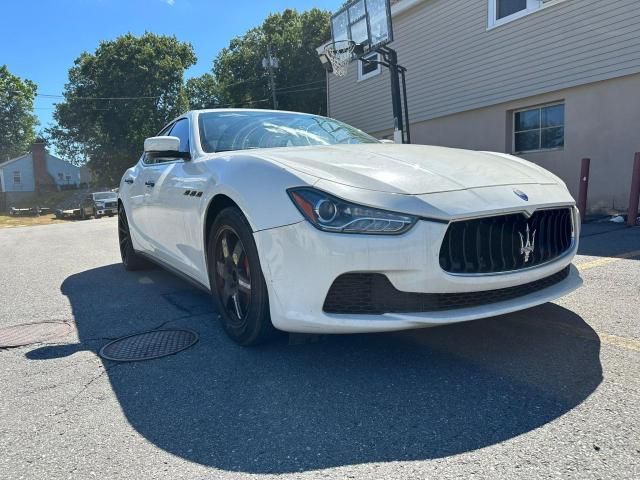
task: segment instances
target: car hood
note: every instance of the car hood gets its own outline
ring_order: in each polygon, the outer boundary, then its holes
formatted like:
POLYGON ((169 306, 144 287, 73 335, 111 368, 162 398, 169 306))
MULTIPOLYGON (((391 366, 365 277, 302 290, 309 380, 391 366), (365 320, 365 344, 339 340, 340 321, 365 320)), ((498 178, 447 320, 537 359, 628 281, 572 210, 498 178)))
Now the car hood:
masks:
POLYGON ((262 152, 264 157, 289 169, 307 174, 322 179, 357 188, 391 193, 416 195, 504 185, 543 184, 563 183, 551 173, 527 161, 505 154, 419 145, 375 144, 358 144, 310 147, 269 149, 262 152))

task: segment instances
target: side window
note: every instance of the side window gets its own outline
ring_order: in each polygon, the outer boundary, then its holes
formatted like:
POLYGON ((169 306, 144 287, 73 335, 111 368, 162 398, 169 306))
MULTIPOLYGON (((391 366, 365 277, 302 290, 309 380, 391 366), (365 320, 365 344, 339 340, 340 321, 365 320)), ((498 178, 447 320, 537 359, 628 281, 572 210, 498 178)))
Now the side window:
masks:
POLYGON ((158 133, 157 136, 168 136, 170 131, 173 127, 173 124, 171 124, 158 133))
POLYGON ((489 22, 488 27, 492 27, 504 24, 517 19, 541 9, 549 0, 489 0, 489 22))
POLYGON ((520 110, 514 112, 514 136, 513 149, 515 153, 533 152, 563 148, 565 143, 565 107, 564 103, 558 103, 539 107, 520 110))
POLYGON ((189 121, 186 119, 181 119, 175 123, 169 134, 170 136, 174 136, 180 138, 180 143, 179 152, 190 152, 189 135, 189 121))
MULTIPOLYGON (((368 63, 360 61, 358 63, 358 82, 377 75, 381 73, 381 68, 380 64, 374 63, 368 63)), ((363 58, 369 60, 380 61, 379 54, 374 52, 375 53, 365 55, 363 58)))

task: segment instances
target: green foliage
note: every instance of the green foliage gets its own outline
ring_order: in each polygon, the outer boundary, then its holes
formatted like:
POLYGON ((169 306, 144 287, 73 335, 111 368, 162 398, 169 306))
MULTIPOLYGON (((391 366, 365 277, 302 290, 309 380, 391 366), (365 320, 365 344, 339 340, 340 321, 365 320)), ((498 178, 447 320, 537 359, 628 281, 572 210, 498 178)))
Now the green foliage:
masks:
POLYGON ((29 151, 30 144, 35 140, 35 127, 38 121, 32 112, 37 89, 36 85, 31 80, 24 80, 11 74, 5 64, 0 69, 0 163, 29 151))
POLYGON ((201 109, 214 108, 220 104, 219 95, 219 87, 216 78, 210 73, 206 73, 201 76, 188 79, 186 83, 186 94, 189 101, 189 109, 201 109))
POLYGON ((74 65, 69 71, 69 82, 65 85, 64 102, 58 104, 54 113, 57 125, 48 131, 51 141, 62 156, 79 165, 88 161, 93 172, 104 182, 116 183, 127 168, 135 163, 143 145, 144 139, 155 134, 174 117, 187 110, 189 106, 183 79, 184 71, 196 62, 192 45, 178 41, 175 37, 146 33, 139 37, 128 34, 111 41, 102 41, 94 54, 84 52, 75 60, 74 65))
POLYGON ((243 36, 232 39, 228 47, 222 50, 215 60, 213 70, 217 83, 217 99, 222 105, 244 107, 271 108, 272 104, 268 78, 261 62, 267 55, 267 45, 271 46, 272 56, 278 59, 280 67, 274 70, 279 109, 322 114, 326 114, 326 91, 324 90, 325 72, 318 59, 316 48, 330 37, 330 12, 314 9, 301 13, 288 8, 285 12, 269 15, 261 26, 250 30, 243 36))
POLYGON ((83 53, 74 61, 64 92, 64 101, 58 104, 54 113, 56 125, 46 130, 48 138, 60 155, 78 165, 87 163, 102 183, 117 183, 125 169, 132 165, 141 151, 144 139, 155 134, 174 117, 187 110, 230 106, 270 108, 272 104, 268 78, 262 64, 262 59, 267 56, 267 44, 279 62, 275 77, 280 109, 326 114, 325 72, 320 63, 315 49, 330 36, 330 13, 316 9, 300 13, 290 8, 281 13, 270 15, 262 25, 231 41, 215 60, 212 72, 183 82, 184 71, 196 62, 192 46, 173 37, 146 33, 139 37, 128 34, 111 41, 102 42, 94 53, 83 53))

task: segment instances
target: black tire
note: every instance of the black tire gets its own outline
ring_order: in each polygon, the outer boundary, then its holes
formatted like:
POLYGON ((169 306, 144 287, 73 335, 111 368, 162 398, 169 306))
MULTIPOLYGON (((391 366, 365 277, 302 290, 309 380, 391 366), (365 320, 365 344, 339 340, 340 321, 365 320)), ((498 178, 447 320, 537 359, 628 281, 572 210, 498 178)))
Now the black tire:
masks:
POLYGON ((97 219, 101 218, 101 216, 97 214, 97 213, 96 209, 93 209, 93 215, 95 219, 97 219))
POLYGON ((118 237, 122 262, 126 270, 131 271, 142 270, 152 268, 153 264, 137 253, 134 249, 132 244, 128 222, 125 210, 121 203, 118 210, 118 237))
POLYGON ((80 220, 85 220, 86 218, 85 212, 83 207, 80 207, 80 220))
POLYGON ((268 295, 266 284, 262 273, 257 250, 251 229, 246 219, 237 208, 230 207, 223 210, 216 218, 211 228, 207 248, 209 277, 213 299, 226 333, 237 343, 244 346, 257 345, 270 339, 275 331, 270 319, 268 295))

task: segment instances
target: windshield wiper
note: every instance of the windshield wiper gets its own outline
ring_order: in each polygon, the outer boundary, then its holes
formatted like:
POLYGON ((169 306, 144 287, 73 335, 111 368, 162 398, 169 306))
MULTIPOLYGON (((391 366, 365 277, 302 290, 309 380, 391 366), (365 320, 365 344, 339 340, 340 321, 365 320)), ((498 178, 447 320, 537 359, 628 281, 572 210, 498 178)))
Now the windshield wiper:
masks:
POLYGON ((236 151, 247 150, 265 148, 272 148, 270 147, 262 147, 250 146, 252 147, 240 148, 235 148, 225 149, 215 150, 214 154, 215 153, 226 152, 232 151, 236 151))

